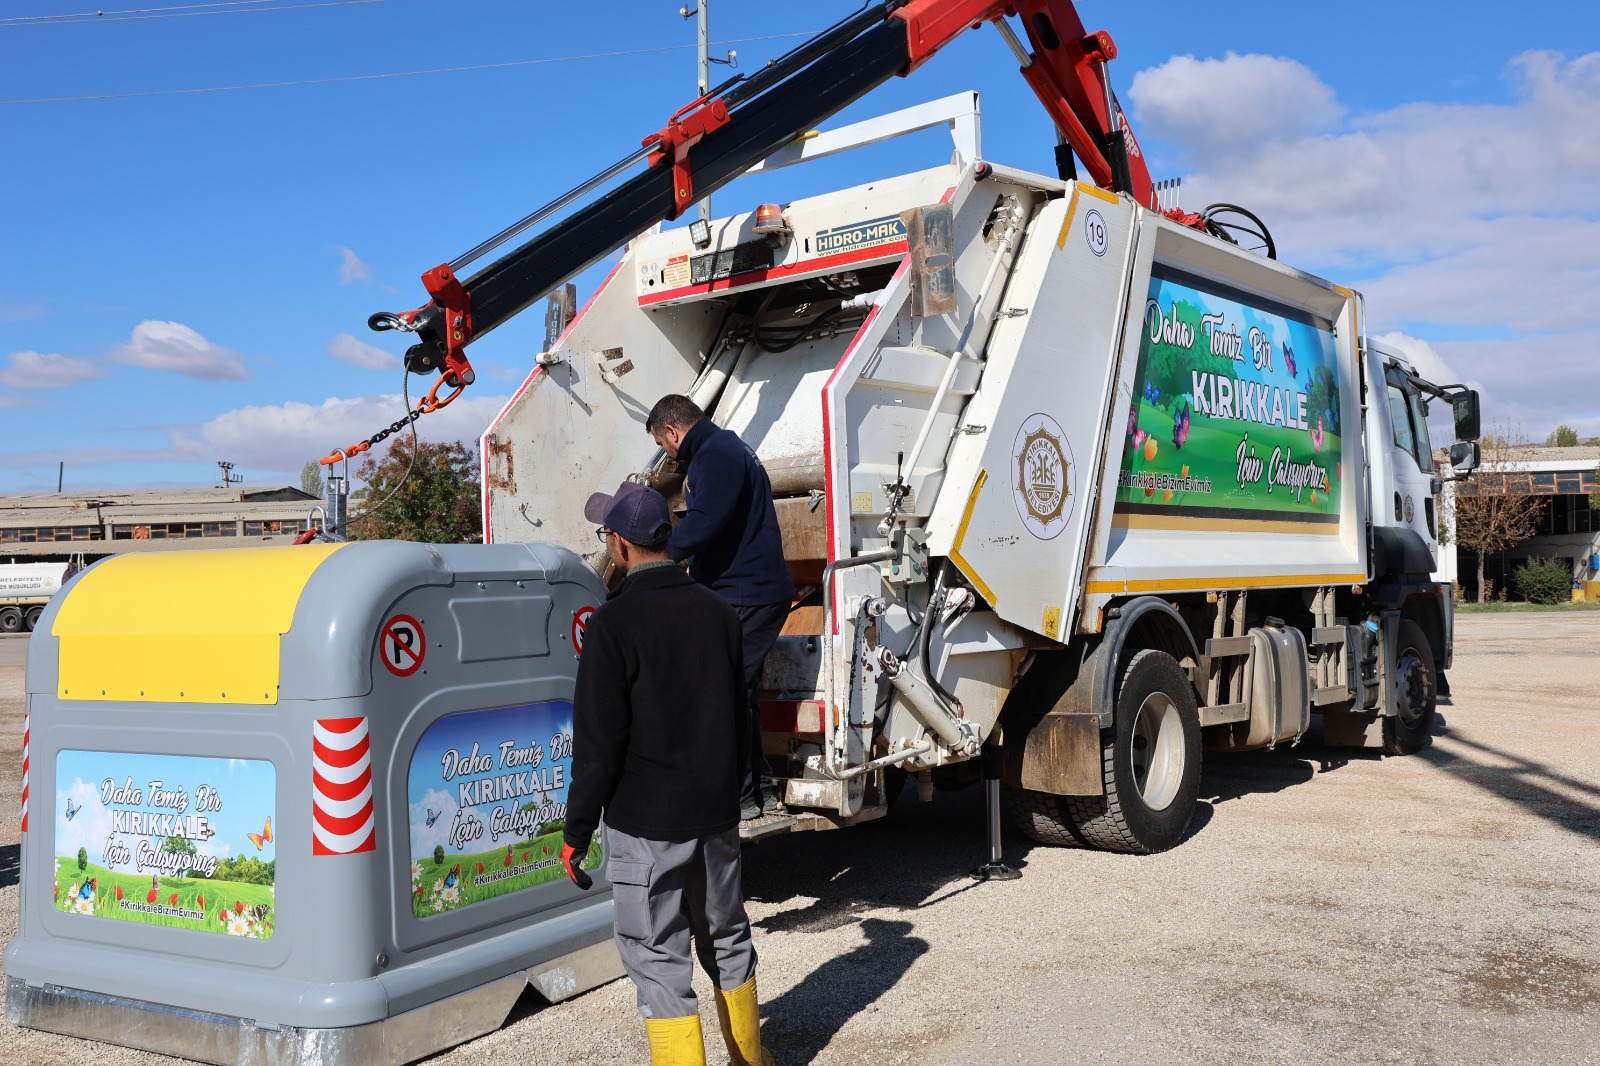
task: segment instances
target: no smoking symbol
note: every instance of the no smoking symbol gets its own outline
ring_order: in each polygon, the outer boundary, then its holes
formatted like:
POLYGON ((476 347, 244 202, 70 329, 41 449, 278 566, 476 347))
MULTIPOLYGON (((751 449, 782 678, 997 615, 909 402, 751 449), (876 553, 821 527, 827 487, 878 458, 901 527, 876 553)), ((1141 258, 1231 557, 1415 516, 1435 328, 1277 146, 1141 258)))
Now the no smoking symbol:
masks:
POLYGON ((407 615, 396 615, 385 623, 380 639, 380 651, 385 667, 395 676, 408 677, 415 673, 422 665, 426 650, 425 637, 421 624, 415 619, 407 615))
POLYGON ((575 653, 582 653, 587 626, 595 610, 594 606, 585 606, 574 613, 571 629, 571 636, 575 653))

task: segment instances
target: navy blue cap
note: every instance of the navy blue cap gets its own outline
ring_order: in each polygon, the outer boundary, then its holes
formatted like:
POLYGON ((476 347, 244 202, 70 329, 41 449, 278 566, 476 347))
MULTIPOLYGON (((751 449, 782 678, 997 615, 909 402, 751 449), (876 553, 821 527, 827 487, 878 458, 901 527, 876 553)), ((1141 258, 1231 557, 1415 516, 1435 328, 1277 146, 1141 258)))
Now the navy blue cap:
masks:
POLYGON ((665 498, 654 489, 632 482, 623 482, 614 494, 595 493, 590 496, 584 509, 586 519, 609 528, 633 544, 647 548, 663 548, 671 528, 670 512, 665 498))

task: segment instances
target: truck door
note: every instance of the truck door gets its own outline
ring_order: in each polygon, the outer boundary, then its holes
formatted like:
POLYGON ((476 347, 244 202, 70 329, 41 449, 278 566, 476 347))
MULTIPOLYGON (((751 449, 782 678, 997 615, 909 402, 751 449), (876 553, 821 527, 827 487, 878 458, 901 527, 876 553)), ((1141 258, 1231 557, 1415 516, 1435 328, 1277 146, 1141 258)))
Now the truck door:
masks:
POLYGON ((1381 524, 1412 529, 1425 541, 1437 564, 1439 516, 1433 489, 1434 467, 1423 398, 1399 363, 1384 361, 1385 396, 1391 427, 1393 448, 1390 466, 1395 474, 1388 502, 1374 498, 1374 515, 1382 517, 1381 524))

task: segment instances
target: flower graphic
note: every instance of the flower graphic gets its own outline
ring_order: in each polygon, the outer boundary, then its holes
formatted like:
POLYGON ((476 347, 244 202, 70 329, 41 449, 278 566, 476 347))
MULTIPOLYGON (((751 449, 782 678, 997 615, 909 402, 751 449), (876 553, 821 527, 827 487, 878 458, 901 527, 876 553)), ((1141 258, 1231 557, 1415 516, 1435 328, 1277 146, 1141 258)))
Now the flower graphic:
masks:
POLYGON ((411 866, 411 877, 414 882, 421 879, 423 872, 423 868, 420 862, 414 861, 411 866))
POLYGON ((237 914, 227 920, 227 934, 235 936, 248 936, 251 932, 251 923, 243 915, 237 914))
POLYGON ((460 890, 459 886, 453 886, 442 890, 440 894, 442 902, 448 906, 453 906, 459 903, 460 899, 460 890))
POLYGON ((79 914, 92 915, 94 912, 94 900, 91 898, 81 898, 76 900, 75 909, 79 914))

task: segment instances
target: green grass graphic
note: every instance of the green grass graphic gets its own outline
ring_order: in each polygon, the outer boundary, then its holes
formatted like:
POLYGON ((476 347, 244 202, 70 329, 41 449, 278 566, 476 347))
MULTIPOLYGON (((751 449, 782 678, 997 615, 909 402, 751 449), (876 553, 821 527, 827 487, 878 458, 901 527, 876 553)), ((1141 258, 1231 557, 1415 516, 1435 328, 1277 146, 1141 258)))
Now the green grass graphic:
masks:
POLYGON ((1213 428, 1210 417, 1193 413, 1190 432, 1181 449, 1172 442, 1174 419, 1170 411, 1140 399, 1138 424, 1156 443, 1156 455, 1150 460, 1125 437, 1122 468, 1134 474, 1165 474, 1178 479, 1187 466, 1191 477, 1212 479, 1211 493, 1177 492, 1168 500, 1160 489, 1151 494, 1140 488, 1118 488, 1116 502, 1152 505, 1228 508, 1296 514, 1338 513, 1341 493, 1340 436, 1326 431, 1320 452, 1314 451, 1309 431, 1219 419, 1213 428), (1268 494, 1265 480, 1242 488, 1238 485, 1236 453, 1246 432, 1258 458, 1267 461, 1278 446, 1291 453, 1294 463, 1314 461, 1327 467, 1331 492, 1325 492, 1306 490, 1297 502, 1288 487, 1277 486, 1268 494))
POLYGON ((273 936, 276 913, 272 886, 199 878, 159 877, 155 902, 168 906, 175 895, 179 908, 205 911, 205 919, 143 913, 121 904, 148 904, 151 887, 151 875, 115 872, 92 862, 81 872, 74 858, 58 857, 55 878, 55 908, 76 914, 77 894, 71 890, 89 878, 97 879, 91 907, 93 917, 217 933, 229 932, 221 917, 224 910, 232 914, 240 903, 248 911, 265 905, 267 913, 255 921, 253 935, 263 940, 273 936), (117 888, 122 890, 122 900, 117 899, 117 888))
MULTIPOLYGON (((507 847, 501 844, 482 852, 446 854, 442 863, 436 864, 431 853, 420 857, 421 875, 412 877, 411 903, 415 917, 423 918, 566 877, 560 861, 563 835, 558 831, 513 842, 510 846, 511 863, 507 863, 507 847), (474 879, 540 863, 549 865, 483 884, 476 883, 474 879), (443 886, 457 864, 461 869, 456 885, 448 890, 443 886)), ((584 869, 595 869, 602 858, 600 841, 597 833, 583 861, 584 869)))

